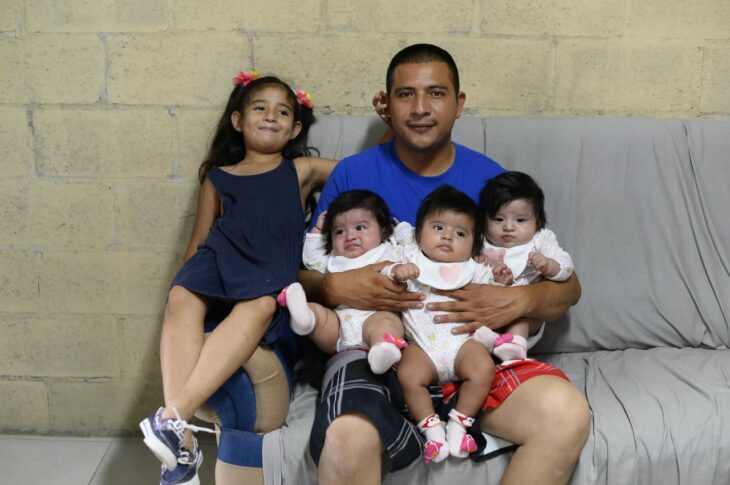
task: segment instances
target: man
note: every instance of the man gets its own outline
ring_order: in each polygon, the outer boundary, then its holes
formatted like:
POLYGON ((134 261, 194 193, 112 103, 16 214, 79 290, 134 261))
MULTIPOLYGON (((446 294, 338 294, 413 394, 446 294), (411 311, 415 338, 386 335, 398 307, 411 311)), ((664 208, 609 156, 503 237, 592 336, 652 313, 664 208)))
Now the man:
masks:
MULTIPOLYGON (((343 191, 358 188, 372 189, 385 199, 395 217, 413 223, 421 199, 438 185, 449 183, 475 199, 485 181, 503 170, 496 162, 451 141, 451 131, 464 106, 465 94, 459 90, 458 70, 450 54, 437 46, 418 44, 403 49, 392 60, 387 72, 386 93, 376 98, 377 112, 393 131, 394 140, 341 161, 323 190, 317 213, 325 210, 330 200, 343 191)), ((365 352, 354 350, 341 353, 329 360, 309 448, 318 466, 319 484, 379 484, 385 455, 392 471, 404 468, 420 457, 421 436, 395 411, 401 404, 394 371, 375 377, 366 370, 365 352)), ((586 438, 589 425, 589 409, 584 397, 556 370, 544 365, 524 376, 518 387, 490 395, 491 403, 500 402, 486 411, 481 422, 483 431, 519 444, 504 475, 502 484, 560 484, 568 481, 586 438)), ((522 315, 539 320, 554 320, 580 298, 580 286, 575 275, 565 283, 542 282, 535 285, 506 288, 479 284, 446 293, 456 300, 432 305, 431 310, 449 312, 434 319, 438 322, 463 322, 457 333, 470 332, 484 324, 496 330, 522 315)), ((378 273, 385 263, 345 273, 321 274, 306 271, 301 277, 308 294, 324 303, 395 312, 422 306, 422 295, 410 293, 378 273)), ((500 382, 500 371, 494 381, 500 382)))

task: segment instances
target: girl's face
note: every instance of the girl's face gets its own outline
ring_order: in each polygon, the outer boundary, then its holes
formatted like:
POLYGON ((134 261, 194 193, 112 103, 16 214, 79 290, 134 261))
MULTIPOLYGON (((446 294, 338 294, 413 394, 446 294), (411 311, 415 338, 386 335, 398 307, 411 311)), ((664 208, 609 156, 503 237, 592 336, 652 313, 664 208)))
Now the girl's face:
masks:
POLYGON ((425 215, 419 238, 420 247, 424 254, 433 261, 442 262, 460 262, 468 260, 472 253, 474 241, 474 221, 469 215, 449 210, 441 210, 425 215))
POLYGON ((382 240, 382 229, 373 213, 365 209, 357 208, 342 213, 335 216, 332 222, 331 234, 333 251, 338 255, 353 258, 358 257, 381 244, 382 240))
POLYGON ((499 210, 493 218, 487 216, 487 238, 489 242, 495 246, 509 248, 528 243, 533 237, 537 230, 537 220, 535 216, 533 204, 526 199, 517 199, 501 206, 499 210))
POLYGON ((294 120, 294 109, 284 88, 277 86, 265 86, 252 93, 242 113, 234 112, 231 117, 234 127, 243 134, 245 147, 248 153, 273 154, 282 152, 289 141, 295 138, 301 130, 301 122, 294 120))

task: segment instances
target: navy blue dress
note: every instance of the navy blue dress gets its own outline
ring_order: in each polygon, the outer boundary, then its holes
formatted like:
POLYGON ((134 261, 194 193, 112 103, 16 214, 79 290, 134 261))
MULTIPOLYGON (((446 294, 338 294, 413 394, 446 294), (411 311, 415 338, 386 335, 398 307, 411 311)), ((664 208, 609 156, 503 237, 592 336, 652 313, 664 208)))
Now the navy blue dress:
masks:
MULTIPOLYGON (((267 295, 275 296, 285 287, 297 280, 302 254, 304 220, 297 174, 293 162, 284 159, 274 170, 254 175, 234 175, 214 166, 207 175, 222 200, 223 213, 210 229, 207 239, 176 275, 171 286, 179 285, 215 301, 208 319, 220 321, 230 310, 235 302, 267 295)), ((265 344, 273 342, 279 334, 281 326, 289 324, 289 315, 285 309, 277 308, 277 312, 263 340, 265 344)))

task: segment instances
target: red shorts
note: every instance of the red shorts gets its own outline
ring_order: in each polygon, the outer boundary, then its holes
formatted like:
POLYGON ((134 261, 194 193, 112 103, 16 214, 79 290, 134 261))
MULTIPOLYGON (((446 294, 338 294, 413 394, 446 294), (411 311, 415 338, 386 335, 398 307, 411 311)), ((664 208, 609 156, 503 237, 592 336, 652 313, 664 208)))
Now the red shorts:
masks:
POLYGON ((488 396, 482 409, 485 410, 489 408, 498 408, 513 391, 518 388, 520 384, 536 376, 550 375, 569 380, 565 374, 557 368, 545 363, 530 359, 526 359, 509 363, 505 366, 501 365, 496 365, 496 373, 488 396))
MULTIPOLYGON (((565 374, 557 368, 545 363, 530 359, 514 361, 506 365, 496 365, 496 371, 489 394, 486 399, 484 404, 481 410, 486 410, 489 408, 498 408, 511 393, 518 388, 520 384, 534 377, 545 375, 550 375, 569 380, 565 374)), ((444 402, 448 401, 458 388, 457 383, 450 383, 441 386, 444 402)))

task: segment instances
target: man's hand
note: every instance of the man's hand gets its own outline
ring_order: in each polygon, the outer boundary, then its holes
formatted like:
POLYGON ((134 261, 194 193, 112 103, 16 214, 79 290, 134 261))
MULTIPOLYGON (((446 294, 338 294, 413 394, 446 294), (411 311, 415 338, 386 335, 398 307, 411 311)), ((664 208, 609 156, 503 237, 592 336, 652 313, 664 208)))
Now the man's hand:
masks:
POLYGON ((327 304, 333 307, 340 304, 363 310, 390 311, 398 312, 413 308, 421 308, 426 295, 406 291, 405 285, 394 282, 380 272, 380 270, 392 263, 382 262, 358 269, 339 273, 328 273, 324 278, 322 289, 323 295, 327 304))
POLYGON ((460 289, 448 291, 434 291, 435 293, 455 299, 454 301, 431 303, 427 306, 428 310, 447 312, 447 314, 434 317, 434 321, 438 323, 464 323, 464 325, 453 330, 454 334, 470 333, 481 326, 487 326, 493 329, 501 328, 516 319, 526 314, 525 300, 522 293, 527 286, 513 287, 502 287, 493 285, 475 284, 469 284, 460 289))

